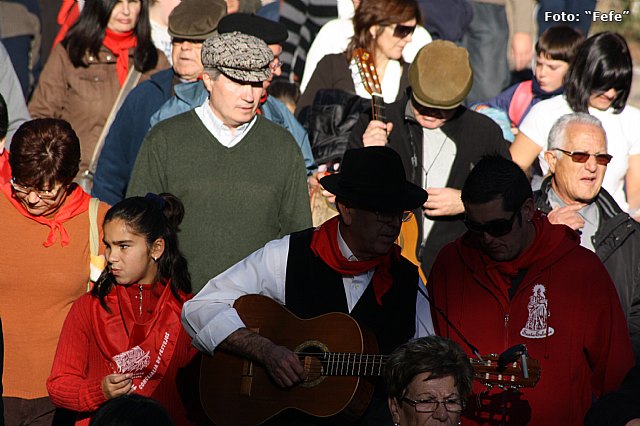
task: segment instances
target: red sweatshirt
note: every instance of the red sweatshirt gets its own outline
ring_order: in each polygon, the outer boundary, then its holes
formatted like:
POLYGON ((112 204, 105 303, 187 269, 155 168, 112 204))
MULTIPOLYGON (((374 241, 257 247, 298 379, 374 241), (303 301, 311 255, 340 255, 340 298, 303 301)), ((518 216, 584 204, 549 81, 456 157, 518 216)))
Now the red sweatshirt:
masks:
MULTIPOLYGON (((47 382, 47 386, 53 405, 79 412, 76 425, 88 425, 91 415, 106 399, 101 388, 103 377, 114 372, 97 345, 94 328, 102 325, 94 324, 91 305, 99 304, 99 300, 87 293, 74 303, 66 319, 60 336, 51 374, 47 382)), ((176 425, 188 425, 193 424, 187 418, 187 412, 181 401, 181 396, 176 381, 179 370, 191 362, 198 351, 191 346, 191 339, 181 326, 181 328, 170 363, 163 379, 150 396, 160 402, 169 412, 176 425)), ((119 315, 119 305, 109 303, 111 311, 119 315)), ((175 321, 180 321, 179 314, 175 313, 175 321)), ((198 386, 194 381, 191 386, 198 386)))
MULTIPOLYGON (((634 362, 626 324, 614 286, 605 268, 595 254, 581 247, 574 232, 562 225, 550 225, 544 217, 547 226, 554 226, 553 231, 566 233, 559 245, 532 264, 510 300, 507 286, 491 283, 485 265, 473 243, 473 237, 468 234, 448 245, 440 252, 428 280, 429 292, 435 305, 442 309, 449 319, 482 354, 499 353, 516 344, 526 343, 530 357, 539 361, 542 371, 541 379, 534 388, 524 388, 517 392, 505 392, 495 388, 487 394, 480 383, 476 382, 462 424, 500 424, 504 421, 516 425, 581 425, 593 398, 616 389, 634 362)), ((458 335, 436 312, 432 312, 436 333, 454 339, 470 352, 458 335)))

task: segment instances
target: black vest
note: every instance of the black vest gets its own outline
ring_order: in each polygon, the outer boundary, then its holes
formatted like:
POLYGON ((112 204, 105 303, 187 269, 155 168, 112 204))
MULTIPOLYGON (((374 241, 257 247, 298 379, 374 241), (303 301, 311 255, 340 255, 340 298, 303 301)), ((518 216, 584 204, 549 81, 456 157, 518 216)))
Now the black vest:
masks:
MULTIPOLYGON (((300 318, 310 318, 330 312, 341 312, 349 314, 341 275, 333 270, 311 251, 310 244, 313 232, 313 228, 291 234, 290 239, 286 275, 285 306, 300 318)), ((415 312, 418 281, 417 267, 403 257, 391 266, 390 272, 393 278, 393 286, 382 298, 382 306, 377 304, 373 290, 373 285, 370 283, 350 314, 359 324, 368 328, 377 337, 380 353, 388 354, 399 345, 412 338, 415 333, 415 312)))

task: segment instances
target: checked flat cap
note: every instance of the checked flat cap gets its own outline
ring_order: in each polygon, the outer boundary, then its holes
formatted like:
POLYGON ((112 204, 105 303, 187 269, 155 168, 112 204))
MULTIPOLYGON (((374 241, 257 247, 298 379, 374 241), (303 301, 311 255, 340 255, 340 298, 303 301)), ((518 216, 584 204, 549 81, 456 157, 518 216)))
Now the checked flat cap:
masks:
POLYGON ((256 37, 236 32, 221 34, 216 34, 206 40, 202 47, 202 62, 205 68, 216 68, 228 77, 232 79, 244 82, 259 82, 267 80, 271 74, 270 63, 274 58, 273 53, 264 41, 256 37))

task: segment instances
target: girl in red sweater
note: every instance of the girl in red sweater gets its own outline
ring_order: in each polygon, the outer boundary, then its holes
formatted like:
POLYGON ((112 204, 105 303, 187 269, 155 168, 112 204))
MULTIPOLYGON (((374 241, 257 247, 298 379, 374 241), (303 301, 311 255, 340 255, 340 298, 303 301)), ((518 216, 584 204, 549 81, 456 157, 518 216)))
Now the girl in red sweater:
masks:
POLYGON ((179 389, 176 380, 179 370, 191 362, 197 352, 190 344, 190 339, 181 326, 180 317, 183 302, 190 298, 191 286, 186 260, 178 249, 177 228, 184 215, 184 208, 180 200, 170 194, 147 194, 147 196, 128 198, 118 203, 107 212, 103 226, 107 265, 92 291, 78 299, 72 307, 64 323, 47 387, 54 405, 78 412, 76 425, 86 425, 97 408, 106 401, 124 395, 134 393, 154 398, 166 408, 177 425, 191 424, 181 400, 184 389, 179 389))

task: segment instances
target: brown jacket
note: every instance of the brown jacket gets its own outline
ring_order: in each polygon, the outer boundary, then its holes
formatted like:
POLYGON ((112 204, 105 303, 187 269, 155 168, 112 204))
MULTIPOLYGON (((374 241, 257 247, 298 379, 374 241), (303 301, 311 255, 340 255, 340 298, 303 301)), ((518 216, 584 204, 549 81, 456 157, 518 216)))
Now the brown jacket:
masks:
MULTIPOLYGON (((87 57, 88 67, 74 67, 64 47, 58 44, 53 50, 41 74, 39 83, 28 106, 32 118, 54 117, 66 120, 70 123, 80 139, 82 156, 80 172, 87 168, 102 128, 119 93, 120 87, 116 71, 116 56, 103 46, 97 58, 92 55, 87 57)), ((158 62, 155 68, 141 75, 141 82, 157 71, 171 67, 164 55, 158 50, 158 62)), ((133 48, 129 55, 129 65, 133 66, 133 48)))

